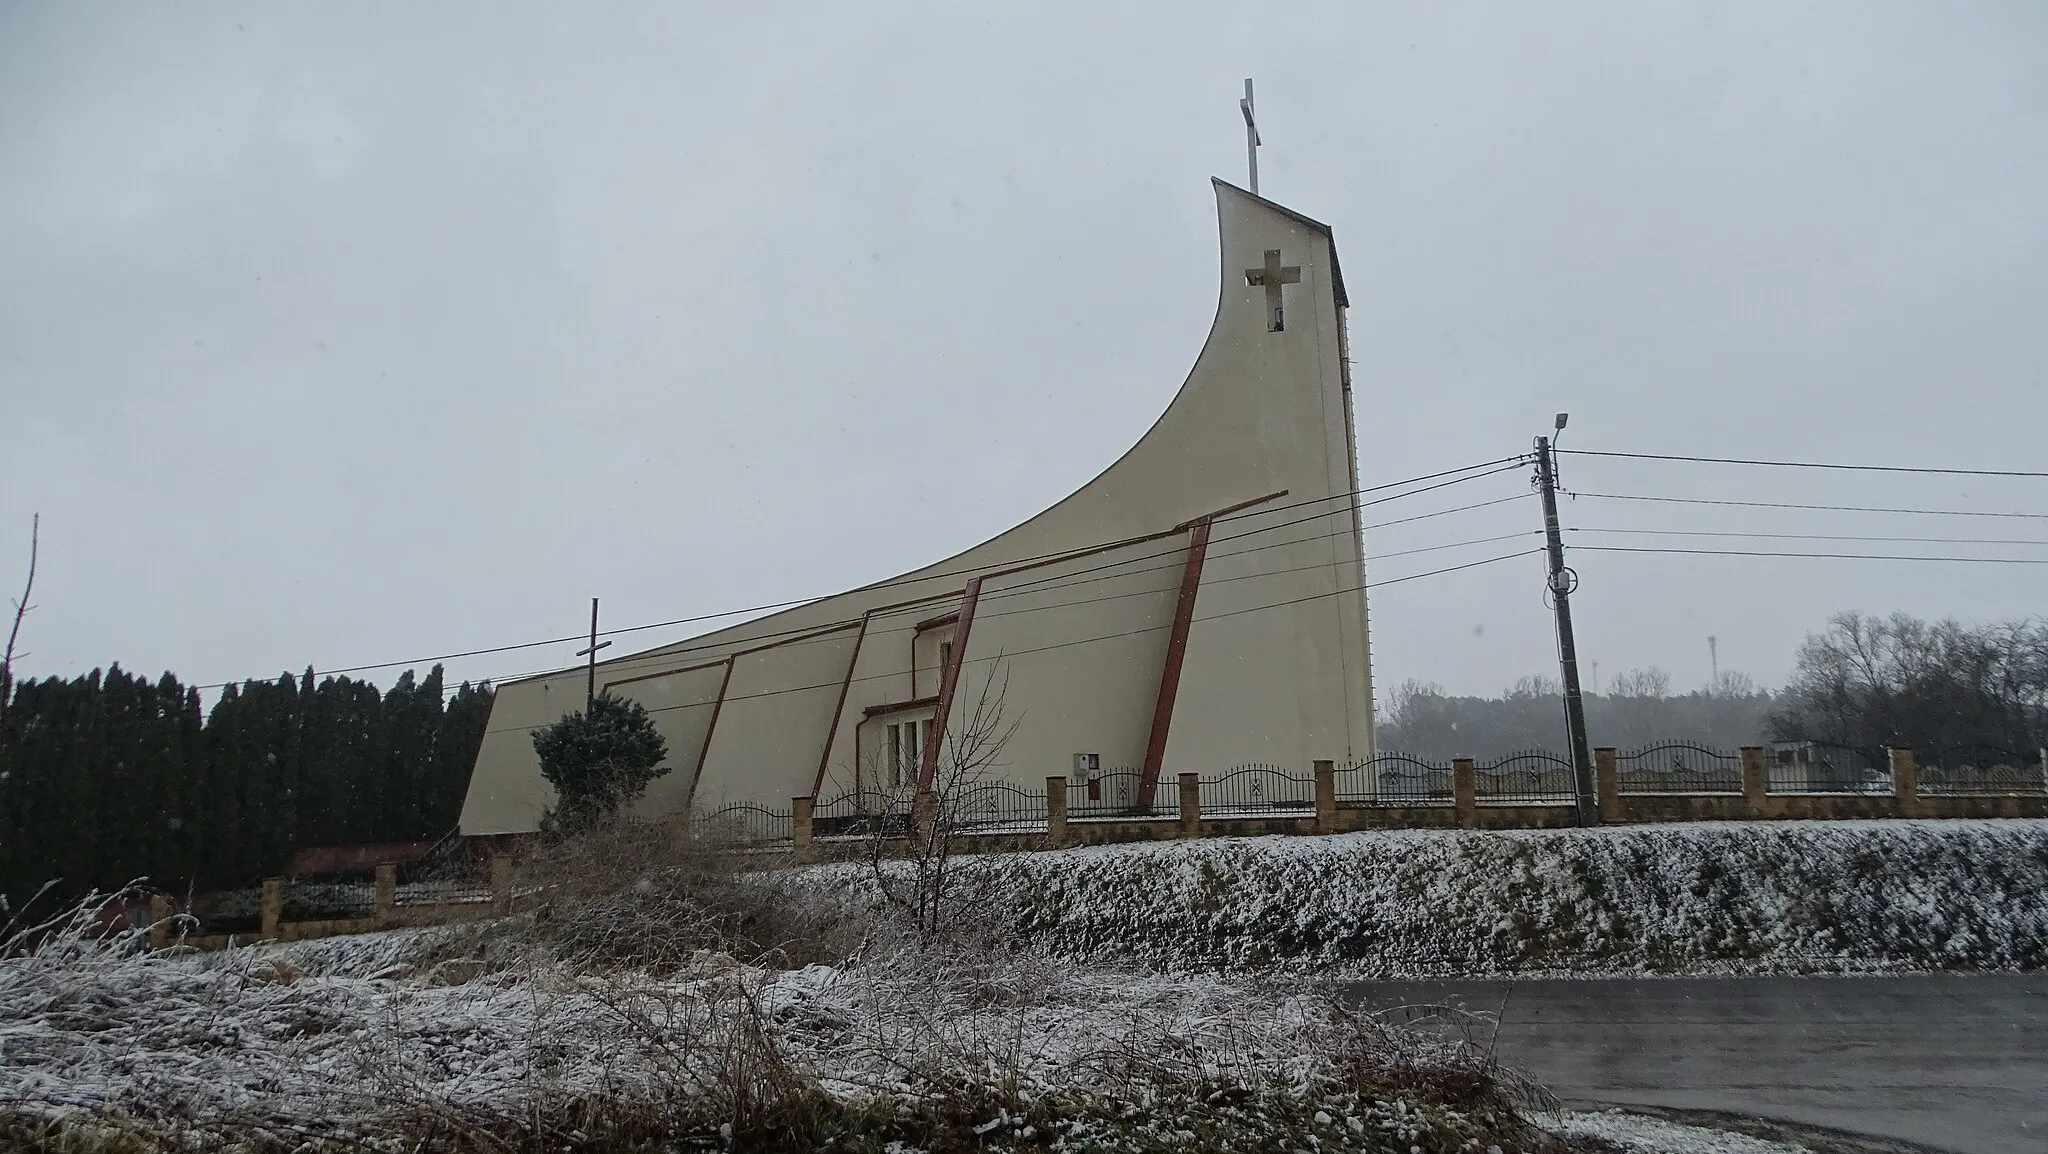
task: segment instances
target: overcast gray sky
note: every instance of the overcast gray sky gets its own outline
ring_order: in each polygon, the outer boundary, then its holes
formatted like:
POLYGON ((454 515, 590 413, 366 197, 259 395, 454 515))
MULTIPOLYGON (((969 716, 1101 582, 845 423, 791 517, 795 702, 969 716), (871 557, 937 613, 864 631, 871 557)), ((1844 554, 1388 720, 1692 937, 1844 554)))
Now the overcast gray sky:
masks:
MULTIPOLYGON (((2048 466, 2048 5, 1895 3, 1124 5, 966 5, 0 5, 0 588, 20 581, 31 512, 43 513, 43 557, 22 672, 70 674, 112 661, 203 682, 405 658, 575 633, 597 594, 614 626, 833 592, 949 555, 1046 507, 1119 455, 1168 403, 1206 335, 1217 291, 1211 174, 1242 180, 1241 78, 1258 78, 1264 193, 1334 226, 1350 289, 1364 485, 1515 453, 1569 409, 1565 447, 2036 469, 2048 466)), ((1710 634, 1726 667, 1779 681, 1802 635, 1839 608, 1992 618, 2048 610, 2048 568, 1578 552, 1580 645, 1601 676, 1656 663, 1683 689, 1706 679, 1710 634)), ((1377 676, 1485 693, 1555 664, 1536 559, 1388 586, 1372 596, 1377 676)), ((1884 477, 1566 458, 1566 485, 1591 492, 2048 513, 2048 481, 1884 477)), ((2048 520, 1811 513, 1579 499, 1564 508, 1572 526, 2048 540, 2048 520)), ((1531 500, 1370 533, 1376 581, 1519 547, 1513 541, 1397 558, 1385 554, 1538 527, 1531 500)), ((2048 547, 1614 536, 1598 543, 2035 557, 2048 547)), ((1368 522, 1525 490, 1519 473, 1372 509, 1368 522)), ((574 660, 564 645, 453 663, 457 675, 509 675, 574 660)))

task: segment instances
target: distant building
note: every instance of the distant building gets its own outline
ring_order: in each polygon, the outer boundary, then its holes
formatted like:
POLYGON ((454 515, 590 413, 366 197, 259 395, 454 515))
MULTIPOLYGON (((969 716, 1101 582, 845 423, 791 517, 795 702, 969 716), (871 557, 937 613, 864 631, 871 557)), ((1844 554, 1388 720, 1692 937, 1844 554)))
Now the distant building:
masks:
MULTIPOLYGON (((1373 751, 1372 693, 1343 280, 1329 227, 1218 180, 1223 290, 1209 339, 1177 397, 1135 447, 1080 490, 1036 517, 957 556, 898 577, 727 629, 600 664, 599 686, 645 704, 666 739, 674 770, 648 788, 641 810, 651 816, 711 803, 832 796, 856 788, 908 789, 935 776, 947 735, 957 734, 991 678, 1006 686, 1004 717, 1017 725, 994 776, 1033 786, 1053 775, 1129 769, 1156 778, 1265 762, 1307 773, 1311 759, 1369 758, 1373 751)), ((529 735, 585 703, 585 671, 581 667, 501 685, 460 820, 464 835, 533 831, 552 804, 529 735)), ((876 530, 915 541, 915 524, 877 520, 876 530)))

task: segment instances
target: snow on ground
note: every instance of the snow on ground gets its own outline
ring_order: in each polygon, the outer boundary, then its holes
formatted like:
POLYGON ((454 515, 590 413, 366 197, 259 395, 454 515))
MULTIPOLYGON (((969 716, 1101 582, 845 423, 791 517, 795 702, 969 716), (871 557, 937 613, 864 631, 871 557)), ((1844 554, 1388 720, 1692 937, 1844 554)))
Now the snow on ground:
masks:
POLYGON ((1648 1116, 1614 1111, 1565 1113, 1559 1123, 1547 1127, 1560 1135, 1598 1138, 1610 1142, 1628 1154, 1807 1154, 1804 1147, 1766 1140, 1724 1130, 1708 1129, 1648 1116))
MULTIPOLYGON (((2048 965, 2048 820, 2006 819, 1667 824, 1552 831, 1384 831, 1313 837, 1228 838, 1106 846, 979 858, 973 879, 979 905, 1002 912, 1010 935, 1053 953, 1091 962, 1140 963, 1177 971, 1283 969, 1369 977, 1559 973, 1861 972, 1946 969, 2028 969, 2048 965)), ((840 865, 811 870, 810 884, 859 894, 867 883, 860 867, 840 865)))
MULTIPOLYGON (((190 1125, 259 1124, 333 1135, 389 1133, 406 1119, 460 1117, 510 1124, 593 1099, 661 1110, 696 1101, 710 1111, 786 1078, 843 1101, 915 1102, 958 1091, 964 1078, 1025 1093, 1093 1093, 1126 1100, 1142 1085, 1229 1086, 1294 1093, 1327 1082, 1363 1039, 1386 1057, 1423 1065, 1455 1057, 1453 1043, 1347 1019, 1326 1003, 1285 990, 1207 979, 1078 970, 1032 958, 881 957, 858 969, 759 970, 710 953, 679 975, 579 973, 549 966, 461 976, 445 985, 407 966, 436 950, 432 931, 358 936, 347 949, 257 948, 187 957, 73 943, 0 962, 0 1104, 13 1109, 159 1118, 170 1112, 190 1125)), ((1402 1124, 1393 1103, 1369 1104, 1388 1126, 1402 1124)))

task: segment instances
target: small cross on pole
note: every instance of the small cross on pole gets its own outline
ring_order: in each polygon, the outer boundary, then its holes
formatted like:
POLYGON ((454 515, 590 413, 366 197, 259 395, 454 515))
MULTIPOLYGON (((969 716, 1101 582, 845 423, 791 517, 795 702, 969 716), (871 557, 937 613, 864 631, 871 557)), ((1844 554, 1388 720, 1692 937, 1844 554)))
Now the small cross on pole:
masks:
POLYGON ((599 603, 599 599, 593 596, 591 608, 590 643, 588 648, 577 651, 576 656, 588 656, 587 700, 586 704, 587 708, 595 702, 595 670, 598 651, 611 645, 611 641, 598 642, 597 638, 599 603))
POLYGON ((1240 101, 1240 107, 1246 128, 1250 191, 1257 196, 1259 189, 1257 154, 1257 147, 1262 143, 1256 126, 1254 106, 1253 80, 1247 77, 1244 82, 1244 96, 1240 101))

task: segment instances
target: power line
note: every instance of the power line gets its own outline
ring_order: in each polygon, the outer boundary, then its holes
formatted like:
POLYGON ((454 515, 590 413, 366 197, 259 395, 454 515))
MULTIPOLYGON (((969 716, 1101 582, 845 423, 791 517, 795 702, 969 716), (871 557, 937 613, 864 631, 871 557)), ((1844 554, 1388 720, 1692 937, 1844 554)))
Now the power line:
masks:
POLYGON ((1419 515, 1360 526, 1361 531, 1384 528, 1429 519, 1440 516, 1534 498, 1536 494, 1532 492, 1524 492, 1505 497, 1479 502, 1419 515))
MULTIPOLYGON (((1182 569, 1182 561, 1139 569, 1123 568, 1142 561, 1179 556, 1185 548, 1177 545, 1172 549, 1133 558, 1127 558, 1068 573, 1055 574, 982 594, 980 602, 985 605, 998 600, 1156 572, 1182 569)), ((1211 560, 1245 555, 1267 549, 1301 545, 1353 534, 1349 526, 1334 532, 1210 553, 1211 560)), ((1126 597, 1153 594, 1164 590, 1141 590, 1095 598, 1061 601, 1025 609, 981 613, 981 617, 1000 616, 1102 602, 1126 597)), ((1377 560, 1511 539, 1527 534, 1519 533, 1382 554, 1366 560, 1377 560)), ((748 637, 745 641, 756 642, 858 624, 859 617, 748 637)), ((1204 586, 1264 576, 1272 576, 1344 564, 1348 557, 1280 570, 1205 580, 1204 586)), ((1531 496, 1521 493, 1514 497, 1462 506, 1360 528, 1367 529, 1421 520, 1531 496)), ((729 647, 732 642, 719 642, 669 649, 650 656, 672 661, 729 647)), ((930 612, 928 601, 870 612, 869 623, 886 618, 898 618, 930 612)), ((1212 540, 1228 541, 1313 520, 1330 514, 1321 514, 1212 540)), ((796 641, 789 644, 823 644, 829 639, 823 635, 796 641)), ((522 675, 521 678, 555 672, 552 668, 522 675)), ((638 676, 659 676, 658 670, 638 676)))
MULTIPOLYGON (((1015 609, 976 613, 976 620, 1068 608, 1139 596, 1163 596, 1175 592, 1171 587, 1160 587, 1015 609)), ((1240 581, 1266 578, 1340 566, 1349 562, 1348 558, 1331 561, 1321 561, 1288 568, 1205 579, 1200 583, 1203 588, 1240 581)), ((1509 534, 1430 546, 1381 555, 1382 559, 1423 554, 1538 535, 1541 530, 1526 530, 1509 534)), ((1135 571, 1131 574, 1113 574, 1096 580, 1181 568, 1174 565, 1135 571)), ((1039 590, 1006 590, 980 598, 985 603, 997 596, 1039 590)))
POLYGON ((1575 549, 1582 551, 1803 558, 1939 562, 1946 563, 2039 565, 2048 564, 2048 558, 2016 558, 1857 554, 1785 551, 1733 550, 1695 548, 1579 545, 1575 549))
MULTIPOLYGON (((1177 545, 1164 550, 1135 557, 1126 557, 1073 571, 1025 580, 1012 586, 982 594, 983 604, 1002 598, 1041 592, 1050 588, 1062 588, 1179 567, 1179 562, 1147 569, 1129 569, 1125 567, 1145 561, 1178 556, 1184 552, 1184 546, 1177 545)), ((1264 549, 1306 544, 1332 537, 1352 535, 1353 529, 1349 526, 1330 533, 1256 545, 1211 555, 1217 557, 1239 556, 1264 549)), ((1336 509, 1283 522, 1212 538, 1212 543, 1219 544, 1334 516, 1336 509)), ((671 661, 692 654, 705 654, 728 647, 732 642, 714 642, 669 649, 649 656, 671 661)), ((1359 528, 1367 529, 1412 522, 1529 496, 1519 493, 1515 497, 1492 500, 1359 528)), ((754 635, 744 640, 757 643, 780 637, 812 632, 835 625, 849 626, 858 623, 859 617, 840 621, 754 635)), ((929 611, 925 603, 874 612, 872 619, 896 617, 929 611)), ((1422 489, 1392 495, 1353 506, 1364 507, 1404 498, 1422 489)), ((1493 475, 1506 470, 1494 469, 1464 480, 1493 475)), ((931 599, 940 600, 953 595, 950 590, 931 599)), ((1518 462, 1506 468, 1519 468, 1518 462)), ((1087 602, 1063 602, 1058 605, 1087 602)))
POLYGON ((1728 458, 1589 450, 1560 450, 1555 451, 1572 455, 1647 460, 1796 468, 1877 472, 2024 478, 2048 478, 2048 472, 1885 465, 1850 464, 1818 462, 1728 458))
MULTIPOLYGON (((1529 549, 1375 582, 1326 591, 1284 601, 1232 610, 1193 618, 1196 623, 1291 606, 1327 597, 1345 595, 1459 571, 1540 553, 1542 549, 1529 549)), ((969 658, 968 662, 989 662, 1147 634, 1173 628, 1170 623, 1050 644, 1028 649, 1004 652, 985 658, 969 658)), ((785 694, 837 688, 843 684, 905 676, 899 671, 863 675, 820 683, 725 696, 722 700, 727 703, 771 697, 785 694)), ((710 701, 648 707, 649 713, 710 706, 710 701)), ((528 732, 543 725, 487 729, 487 733, 528 732)))
MULTIPOLYGON (((1567 532, 1662 536, 1692 536, 1912 543, 2048 546, 2048 540, 1877 536, 1687 530, 1644 530, 1591 527, 1568 527, 1567 532)), ((1952 560, 1965 562, 2002 559, 1978 558, 1891 557, 1878 555, 1724 550, 1648 549, 1580 545, 1581 550, 1659 552, 1821 558, 1952 560)), ((1046 587, 1066 587, 1179 568, 1178 563, 1088 577, 1071 574, 1049 586, 1032 586, 993 591, 982 598, 984 602, 1007 596, 1043 592, 1046 587)), ((1526 531, 1377 554, 1366 560, 1384 560, 1511 540, 1537 534, 1539 530, 1526 531)), ((1150 589, 980 614, 984 617, 999 617, 1100 603, 1135 596, 1157 595, 1171 590, 1150 589)), ((1525 493, 1360 527, 1371 530, 1528 498, 1534 495, 1525 493)), ((1204 586, 1297 573, 1344 564, 1349 558, 1276 570, 1205 580, 1204 586)), ((1304 544, 1350 533, 1346 530, 1213 554, 1212 558, 1240 556, 1270 548, 1304 544)), ((557 671, 552 666, 486 681, 508 682, 557 671)), ((1405 577, 1369 584, 1369 588, 1413 579, 1405 577)), ((892 611, 889 615, 901 615, 922 610, 913 607, 892 611)), ((1430 576, 1464 567, 1456 566, 1415 576, 1430 576)), ((443 692, 454 692, 460 687, 449 683, 443 692)), ((2016 563, 2036 563, 2028 559, 2004 559, 2016 563)), ((1130 564, 1131 558, 1116 564, 1130 564)))
POLYGON ((1568 527, 1567 532, 1665 536, 1693 536, 1817 540, 1881 543, 1921 543, 2016 546, 2048 546, 2048 539, 2002 539, 1890 536, 1699 530, 1659 530, 1582 527, 1568 527))
MULTIPOLYGON (((839 592, 602 631, 597 636, 605 637, 699 623, 777 609, 795 608, 834 597, 978 573, 985 570, 1054 559, 1063 555, 1116 544, 1109 540, 1037 555, 945 571, 912 573, 839 592)), ((1215 519, 1217 524, 1254 516, 1264 516, 1312 505, 1434 480, 1434 484, 1347 506, 1360 508, 1405 498, 1466 481, 1476 480, 1518 468, 1528 457, 1519 455, 1267 508, 1254 509, 1215 519)), ((409 659, 349 666, 319 672, 329 676, 422 665, 585 640, 584 635, 573 635, 409 659)), ((1216 541, 1232 540, 1338 514, 1342 510, 1332 509, 1287 522, 1220 537, 1216 541)), ((815 625, 756 635, 746 640, 759 641, 817 629, 815 625)), ((234 681, 193 687, 203 690, 223 688, 234 681)), ((1115 564, 1126 564, 1147 558, 1125 559, 1115 564)), ((1428 517, 1458 510, 1445 510, 1428 517)))
POLYGON ((1889 507, 1877 507, 1689 498, 1570 491, 1568 495, 1578 498, 1720 506, 1793 509, 1797 510, 1953 516, 2048 520, 2048 513, 2035 513, 1889 507))
MULTIPOLYGON (((1032 592, 1041 587, 1057 587, 1109 578, 1090 578, 1087 574, 1098 573, 1145 561, 1182 555, 1186 546, 1176 545, 1164 550, 1136 557, 1126 557, 1078 570, 1029 579, 995 592, 983 595, 983 599, 1032 592)), ((1325 519, 1336 514, 1340 510, 1329 510, 1286 521, 1211 538, 1211 546, 1325 519)), ((1353 527, 1347 526, 1333 532, 1210 554, 1218 557, 1237 556, 1262 549, 1309 543, 1354 533, 1353 527)), ((1356 531, 1412 522, 1531 495, 1518 494, 1513 497, 1372 525, 1358 526, 1356 531)), ((1355 504, 1350 508, 1357 509, 1400 499, 1456 482, 1444 482, 1438 485, 1355 504)), ((1130 570, 1108 574, 1111 578, 1156 570, 1130 570)), ((1463 480, 1480 479, 1506 470, 1496 469, 1463 480)))

